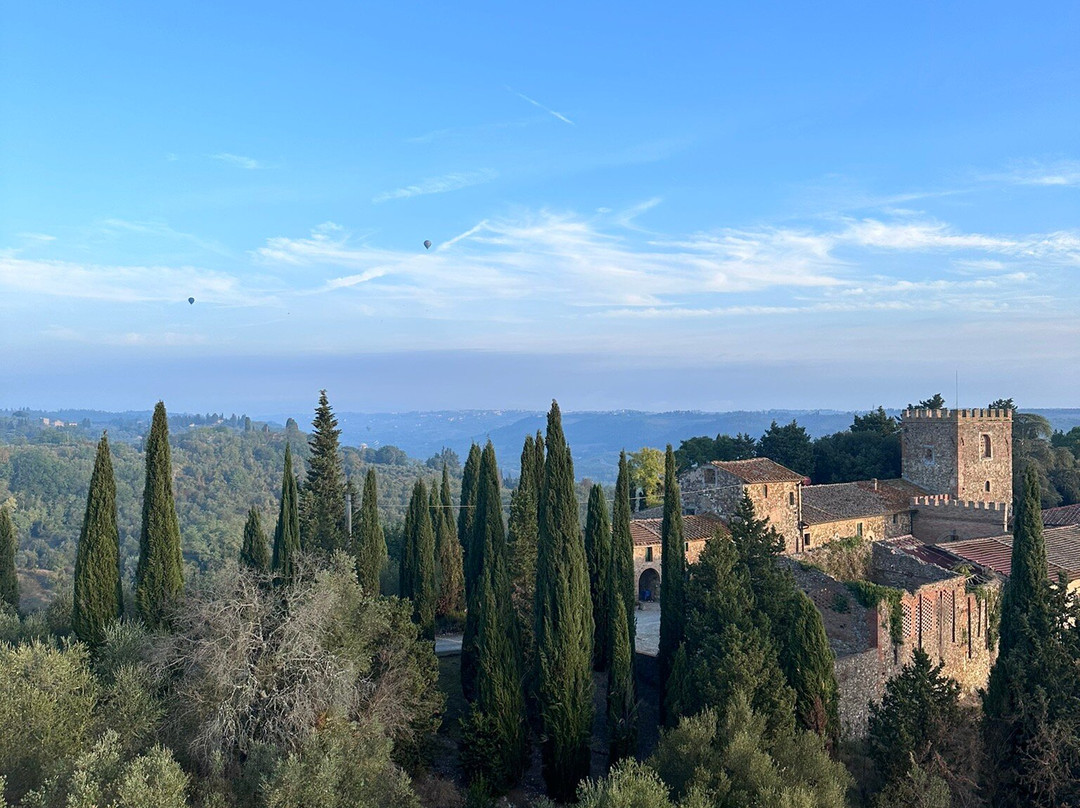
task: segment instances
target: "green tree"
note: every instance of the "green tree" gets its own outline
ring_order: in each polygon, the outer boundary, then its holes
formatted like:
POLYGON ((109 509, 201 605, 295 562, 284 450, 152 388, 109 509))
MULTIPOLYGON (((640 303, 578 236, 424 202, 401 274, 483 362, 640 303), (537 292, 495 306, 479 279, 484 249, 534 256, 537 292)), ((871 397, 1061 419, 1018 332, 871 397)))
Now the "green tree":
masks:
POLYGON ((801 727, 815 732, 831 743, 839 740, 839 689, 835 674, 835 658, 828 641, 820 613, 810 598, 792 585, 787 594, 788 618, 773 625, 773 630, 779 641, 779 663, 789 684, 794 689, 796 718, 801 727))
POLYGON ((609 665, 610 655, 608 619, 610 614, 609 601, 611 596, 612 536, 602 485, 595 484, 590 491, 588 502, 585 532, 585 547, 587 556, 594 625, 593 660, 594 670, 606 671, 609 665))
POLYGON ((881 704, 870 704, 868 747, 871 756, 887 782, 899 781, 906 777, 913 766, 936 766, 948 740, 960 721, 960 688, 957 682, 942 673, 944 664, 934 666, 923 649, 915 647, 911 662, 903 666, 899 674, 887 682, 881 704))
POLYGON ((0 602, 5 603, 15 610, 19 609, 19 586, 15 562, 15 556, 17 541, 15 528, 7 506, 0 506, 0 602))
POLYGON ((539 491, 537 481, 543 470, 543 458, 536 455, 536 440, 531 436, 526 436, 520 460, 520 473, 518 487, 511 495, 508 534, 510 553, 511 589, 526 675, 533 670, 535 658, 534 613, 536 582, 539 491), (538 475, 536 467, 538 462, 540 467, 538 475))
POLYGON ((412 599, 414 621, 418 624, 421 636, 433 641, 436 596, 435 583, 435 537, 430 515, 428 492, 422 480, 416 480, 405 520, 403 556, 399 586, 401 596, 412 599))
POLYGON ((474 442, 470 447, 463 473, 458 515, 458 537, 463 546, 463 561, 466 597, 470 589, 473 572, 470 560, 470 544, 472 537, 472 526, 476 501, 476 488, 481 458, 481 447, 474 442))
POLYGON ((634 562, 633 558, 634 548, 630 529, 631 513, 629 472, 625 451, 620 453, 619 470, 615 490, 613 509, 612 536, 612 597, 621 596, 623 600, 628 632, 628 644, 631 651, 632 664, 636 643, 636 632, 635 609, 637 600, 634 562))
POLYGON ((240 558, 241 563, 257 571, 265 572, 269 570, 270 564, 270 557, 265 534, 262 528, 258 508, 253 507, 249 509, 244 529, 240 558))
POLYGON ((639 489, 644 492, 645 502, 645 507, 653 507, 659 505, 664 495, 664 455, 660 450, 649 447, 642 447, 639 451, 630 453, 628 457, 628 463, 631 485, 635 492, 639 489))
MULTIPOLYGON (((605 622, 608 633, 606 643, 610 649, 611 656, 607 684, 607 723, 609 742, 609 761, 612 765, 625 758, 632 757, 636 750, 637 740, 637 710, 634 678, 633 653, 624 598, 613 588, 608 599, 609 613, 605 622)), ((611 572, 615 571, 612 565, 611 572)))
POLYGON ((1041 514, 1039 487, 1036 470, 1029 468, 1025 473, 1022 489, 1018 492, 1014 521, 1014 534, 1010 575, 1003 593, 1001 611, 1000 655, 1005 656, 1019 646, 1023 652, 1031 651, 1030 645, 1045 639, 1050 631, 1049 612, 1050 590, 1047 575, 1047 561, 1041 514))
POLYGON ((296 576, 298 556, 300 552, 300 531, 297 482, 292 462, 291 445, 287 442, 285 451, 280 506, 274 537, 272 565, 276 577, 285 583, 293 583, 296 576))
POLYGON ((379 518, 377 499, 377 485, 375 469, 369 468, 366 474, 357 529, 354 536, 356 565, 358 581, 365 592, 373 595, 379 593, 381 572, 387 560, 387 549, 385 537, 379 518))
POLYGON ((593 630, 586 555, 580 527, 571 454, 565 440, 558 405, 553 401, 548 417, 545 470, 540 509, 536 602, 536 629, 538 668, 538 704, 543 737, 542 756, 544 777, 550 796, 564 802, 573 798, 578 783, 589 774, 591 758, 590 744, 593 713, 593 683, 591 670, 593 630))
POLYGON ((451 494, 448 465, 442 465, 442 478, 436 505, 436 578, 438 591, 436 614, 441 617, 459 617, 465 608, 464 597, 463 564, 461 544, 456 533, 455 511, 451 494))
POLYGON ((667 690, 676 655, 685 636, 686 604, 685 592, 686 560, 683 528, 681 495, 675 469, 674 453, 669 443, 665 458, 664 491, 664 504, 661 535, 661 560, 663 575, 660 597, 661 610, 658 658, 661 723, 667 723, 667 690))
POLYGON ((174 499, 167 416, 164 404, 159 401, 155 407, 150 430, 146 443, 146 469, 140 540, 140 550, 135 579, 135 600, 140 618, 151 628, 159 628, 165 624, 167 612, 179 596, 183 587, 183 565, 180 534, 174 499))
POLYGON ((758 456, 756 439, 745 433, 740 433, 733 437, 719 433, 715 439, 703 436, 683 440, 675 453, 678 472, 682 472, 699 465, 703 465, 715 461, 725 461, 749 459, 758 456))
POLYGON ((814 471, 814 459, 812 442, 807 431, 794 420, 789 424, 782 426, 773 421, 770 427, 762 436, 758 444, 758 452, 759 456, 768 458, 800 474, 811 476, 814 471))
POLYGON ((463 565, 466 608, 466 622, 463 634, 461 658, 461 678, 464 697, 471 702, 475 699, 476 663, 475 634, 475 607, 474 603, 480 571, 478 561, 479 555, 474 546, 475 538, 474 526, 482 452, 479 445, 472 443, 463 472, 461 496, 458 518, 458 536, 463 548, 463 565), (469 619, 469 612, 473 612, 473 620, 469 619))
POLYGON ((912 766, 903 777, 888 783, 875 799, 873 804, 874 808, 951 808, 954 804, 947 782, 941 777, 931 774, 919 766, 912 766))
POLYGON ((925 400, 922 400, 916 405, 909 404, 907 409, 928 409, 935 410, 945 408, 946 401, 940 393, 935 393, 933 396, 925 400))
POLYGON ((850 432, 872 432, 884 436, 891 436, 899 434, 900 426, 897 420, 886 413, 883 407, 879 405, 876 409, 872 410, 861 416, 857 414, 854 416, 853 423, 850 428, 850 432))
POLYGON ((624 761, 612 770, 608 777, 598 780, 589 780, 582 784, 577 795, 579 808, 676 808, 669 797, 668 788, 651 767, 631 759, 624 761))
MULTIPOLYGON (((104 433, 98 444, 93 473, 91 477, 84 518, 76 554, 72 623, 76 636, 91 647, 98 645, 104 638, 106 627, 123 615, 123 599, 119 560, 119 534, 117 524, 116 486, 107 437, 104 433)), ((4 531, 0 525, 0 536, 4 531)))
POLYGON ((481 778, 494 792, 503 792, 519 780, 527 760, 525 702, 522 690, 522 661, 510 591, 509 562, 502 512, 498 473, 494 449, 490 440, 483 451, 477 488, 477 507, 474 521, 475 543, 479 575, 475 600, 476 695, 463 728, 463 763, 474 779, 481 778))
POLYGON ((301 539, 303 548, 307 551, 316 550, 328 554, 340 549, 347 549, 349 544, 345 503, 346 487, 340 449, 340 431, 337 427, 337 421, 329 404, 325 390, 321 390, 312 425, 314 430, 309 440, 310 451, 307 477, 301 493, 301 539))

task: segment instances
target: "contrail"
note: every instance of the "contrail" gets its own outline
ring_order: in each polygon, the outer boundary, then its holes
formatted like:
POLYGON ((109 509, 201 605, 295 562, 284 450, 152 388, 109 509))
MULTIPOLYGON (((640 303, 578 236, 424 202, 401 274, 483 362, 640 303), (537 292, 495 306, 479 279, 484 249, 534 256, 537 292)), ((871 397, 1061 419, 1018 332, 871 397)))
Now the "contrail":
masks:
POLYGON ((572 126, 576 125, 574 122, 562 114, 545 106, 534 99, 522 93, 516 91, 508 87, 507 89, 512 92, 520 98, 548 113, 558 119, 572 126))

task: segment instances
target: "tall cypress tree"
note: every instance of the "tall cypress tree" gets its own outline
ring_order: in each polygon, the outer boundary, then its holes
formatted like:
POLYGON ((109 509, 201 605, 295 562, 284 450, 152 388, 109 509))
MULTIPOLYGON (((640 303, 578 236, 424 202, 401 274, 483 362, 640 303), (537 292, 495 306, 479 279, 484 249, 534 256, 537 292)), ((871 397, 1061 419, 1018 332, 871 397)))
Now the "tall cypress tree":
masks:
POLYGON ((167 415, 163 401, 156 404, 146 444, 146 469, 140 541, 140 550, 135 579, 135 598, 139 616, 152 630, 165 625, 167 610, 180 594, 183 587, 183 566, 180 534, 173 493, 171 455, 168 440, 167 415))
POLYGON ((470 570, 469 547, 472 537, 472 528, 476 499, 476 489, 481 457, 481 447, 473 442, 470 448, 463 470, 462 483, 457 521, 458 537, 463 547, 463 558, 466 596, 470 586, 470 570))
POLYGON ((609 610, 609 599, 611 595, 612 537, 610 523, 601 485, 595 484, 590 491, 587 509, 585 536, 585 544, 588 566, 594 625, 593 660, 594 670, 607 671, 610 657, 608 628, 609 610))
POLYGON ((660 714, 662 723, 667 723, 666 698, 668 679, 671 673, 677 651, 684 638, 686 613, 685 588, 686 567, 681 498, 672 448, 668 443, 665 460, 664 497, 661 537, 662 543, 662 560, 661 610, 658 660, 660 691, 660 714))
POLYGON ((286 584, 292 583, 296 574, 297 558, 300 552, 300 531, 297 482, 293 467, 291 445, 287 442, 285 451, 280 508, 274 538, 272 565, 276 578, 286 584))
POLYGON ((470 701, 475 700, 476 660, 475 637, 475 600, 479 570, 479 555, 474 549, 475 535, 474 525, 482 451, 475 442, 471 447, 464 467, 458 521, 458 536, 463 548, 463 571, 466 608, 466 621, 462 642, 461 665, 461 678, 464 697, 470 701))
POLYGON ((839 739, 838 686, 835 674, 835 658, 828 641, 820 613, 810 598, 803 592, 794 588, 793 581, 786 597, 787 605, 785 619, 772 625, 772 630, 778 641, 779 664, 795 694, 796 718, 800 726, 822 735, 830 745, 839 739))
POLYGON ((607 643, 610 648, 611 659, 608 674, 607 703, 607 722, 609 741, 609 765, 613 766, 620 760, 633 756, 636 750, 637 736, 637 716, 633 669, 633 652, 630 643, 624 599, 613 591, 608 601, 609 614, 605 622, 608 633, 607 643))
POLYGON ((401 569, 401 595, 413 599, 413 619, 420 628, 421 636, 433 640, 436 595, 435 586, 435 537, 430 515, 428 492, 422 480, 416 480, 406 515, 404 532, 403 563, 401 569))
POLYGON ((354 535, 356 566, 359 582, 366 594, 378 594, 380 590, 380 577, 388 555, 384 533, 380 523, 377 504, 377 489, 376 474, 374 468, 369 468, 366 474, 358 522, 354 535))
POLYGON ((340 449, 340 431, 337 427, 337 421, 329 404, 325 390, 321 390, 313 422, 314 430, 309 440, 310 454, 306 481, 301 494, 301 542, 306 551, 317 550, 328 554, 340 549, 348 549, 347 520, 345 505, 346 485, 340 449))
POLYGON ((532 460, 530 465, 532 470, 533 484, 533 490, 537 492, 537 510, 539 516, 540 502, 540 493, 543 489, 545 469, 545 447, 543 435, 539 429, 535 435, 532 446, 532 460))
POLYGON ((456 533, 455 511, 451 494, 448 467, 444 462, 435 513, 436 542, 437 615, 442 616, 460 615, 465 608, 462 549, 456 533))
POLYGON ((249 511, 243 534, 243 541, 240 554, 240 561, 244 566, 259 572, 268 572, 270 565, 270 559, 265 534, 262 528, 258 508, 252 507, 249 511))
POLYGON ((6 603, 13 609, 18 610, 19 604, 19 587, 15 562, 15 555, 17 542, 15 528, 10 516, 7 506, 0 506, 0 602, 6 603))
MULTIPOLYGON (((526 675, 530 676, 535 657, 534 614, 536 579, 538 520, 538 498, 535 443, 533 436, 526 436, 520 460, 520 474, 518 486, 511 496, 509 520, 509 536, 512 597, 521 643, 526 675)), ((539 463, 541 474, 543 464, 541 459, 539 463)))
POLYGON ((543 774, 550 796, 562 802, 573 800, 578 783, 589 774, 591 757, 590 746, 593 711, 592 648, 593 624, 586 555, 579 520, 571 455, 564 436, 558 404, 553 401, 548 417, 545 470, 540 512, 536 604, 536 631, 538 666, 538 705, 544 740, 542 750, 543 774))
POLYGON ((1033 638, 1047 637, 1049 631, 1049 612, 1050 592, 1047 571, 1047 561, 1042 522, 1039 476, 1032 464, 1025 469, 1021 491, 1016 502, 1010 576, 1002 594, 1000 636, 1000 655, 1004 656, 1033 638))
POLYGON ((615 492, 615 499, 613 507, 612 542, 612 596, 621 595, 625 606, 624 611, 627 626, 632 666, 636 645, 636 631, 635 610, 637 599, 633 552, 633 542, 630 529, 631 513, 629 473, 625 450, 620 455, 619 469, 615 492))
POLYGON ((477 504, 474 522, 479 573, 474 604, 468 615, 470 620, 475 620, 476 696, 465 724, 463 762, 473 776, 481 776, 495 792, 504 791, 520 779, 526 760, 526 739, 525 702, 522 690, 522 662, 510 592, 507 545, 503 525, 499 481, 494 449, 489 440, 483 452, 477 488, 477 504))
POLYGON ((117 524, 116 485, 107 438, 104 434, 99 442, 89 489, 86 509, 77 547, 72 614, 72 623, 75 634, 88 645, 95 646, 103 640, 107 625, 123 615, 123 600, 119 556, 119 536, 117 524))

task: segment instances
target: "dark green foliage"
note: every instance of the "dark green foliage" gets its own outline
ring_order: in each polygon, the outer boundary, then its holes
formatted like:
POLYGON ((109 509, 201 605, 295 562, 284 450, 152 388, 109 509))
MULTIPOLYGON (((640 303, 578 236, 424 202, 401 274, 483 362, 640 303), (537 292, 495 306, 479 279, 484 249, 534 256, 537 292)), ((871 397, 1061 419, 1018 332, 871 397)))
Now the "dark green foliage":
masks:
POLYGON ((104 639, 106 627, 123 615, 123 600, 119 561, 119 535, 117 525, 116 486, 107 437, 103 435, 99 443, 88 494, 82 529, 80 533, 76 557, 72 619, 73 630, 78 638, 92 647, 97 645, 104 639))
POLYGON ((573 799, 579 781, 588 776, 591 758, 590 745, 593 710, 593 683, 591 670, 593 626, 584 543, 580 528, 571 455, 564 436, 558 404, 554 402, 548 416, 544 481, 541 495, 536 600, 536 630, 538 669, 538 701, 543 740, 542 753, 544 779, 551 797, 564 802, 573 799))
POLYGON ((164 404, 159 401, 155 407, 150 431, 146 443, 146 472, 143 499, 143 515, 140 539, 140 552, 135 579, 135 600, 139 615, 149 628, 159 628, 165 624, 167 612, 179 596, 183 587, 183 564, 179 526, 174 501, 167 417, 164 404))
POLYGON ((669 443, 665 458, 664 493, 661 546, 663 577, 660 596, 661 615, 660 622, 658 660, 661 722, 667 724, 667 687, 675 656, 685 636, 686 612, 687 606, 685 592, 686 565, 681 496, 675 470, 674 454, 669 443))
POLYGON ((855 415, 850 431, 854 433, 861 432, 872 432, 884 436, 898 435, 900 431, 900 425, 896 418, 889 416, 885 411, 883 407, 879 405, 875 410, 871 410, 865 416, 855 415))
POLYGON ((10 516, 7 506, 0 506, 0 602, 7 604, 14 610, 19 610, 19 587, 15 561, 15 555, 17 542, 15 528, 10 516))
POLYGON ((608 668, 610 656, 608 619, 610 612, 609 601, 611 597, 612 537, 607 508, 601 485, 595 484, 590 491, 588 502, 585 535, 585 546, 588 563, 594 625, 593 662, 595 671, 604 671, 608 668))
POLYGON ((831 741, 839 740, 838 686, 834 668, 835 660, 826 635, 820 612, 805 593, 794 589, 788 600, 788 616, 772 627, 779 636, 779 662, 787 680, 794 690, 796 718, 800 726, 813 731, 831 741))
POLYGON ((868 749, 879 770, 887 782, 899 781, 907 775, 912 766, 934 766, 941 756, 945 744, 960 722, 960 686, 956 681, 942 674, 943 664, 933 666, 928 655, 920 648, 915 648, 911 662, 904 666, 899 674, 887 682, 882 703, 870 705, 868 749))
POLYGON ((883 602, 888 602, 889 632, 891 641, 897 646, 903 643, 903 620, 902 591, 898 589, 881 585, 868 581, 850 581, 845 584, 862 606, 873 609, 883 602))
POLYGON ((875 798, 872 808, 951 808, 954 804, 947 782, 941 777, 931 774, 921 767, 915 765, 901 778, 890 782, 875 798))
POLYGON ((345 502, 346 486, 340 448, 340 431, 326 396, 326 390, 321 390, 313 422, 314 430, 309 439, 310 452, 307 477, 301 493, 301 542, 305 551, 318 551, 328 555, 336 550, 347 550, 349 543, 345 502))
POLYGON ((470 449, 463 472, 461 496, 458 518, 459 539, 463 547, 463 565, 466 608, 466 622, 463 635, 461 661, 461 674, 463 693, 467 700, 473 701, 476 695, 475 686, 477 671, 476 665, 475 632, 476 627, 474 598, 476 594, 479 575, 479 553, 474 549, 475 535, 474 526, 482 451, 475 442, 470 449), (473 619, 468 619, 471 611, 473 619))
POLYGON ((1063 582, 1051 587, 1046 579, 1046 556, 1040 512, 1038 475, 1029 467, 1017 496, 1011 573, 1003 592, 999 651, 984 697, 984 735, 988 757, 987 778, 997 806, 1031 806, 1072 805, 1080 801, 1080 650, 1080 638, 1075 627, 1080 623, 1080 609, 1063 582))
POLYGON ((463 764, 474 779, 482 779, 492 791, 503 792, 520 780, 526 760, 526 738, 525 701, 522 689, 522 662, 510 589, 508 549, 503 524, 498 473, 493 445, 489 441, 483 452, 477 488, 477 505, 474 523, 476 534, 474 548, 478 556, 479 575, 473 607, 467 617, 475 619, 476 679, 476 697, 463 727, 463 764))
POLYGON ((435 581, 435 536, 430 514, 428 493, 422 480, 417 480, 405 519, 404 540, 400 571, 399 590, 401 597, 411 599, 413 603, 413 619, 417 624, 422 637, 433 640, 436 596, 435 581))
MULTIPOLYGON (((455 510, 451 496, 448 466, 444 464, 442 468, 442 478, 438 493, 433 517, 436 531, 436 571, 437 601, 436 614, 440 617, 458 617, 465 608, 462 549, 456 533, 455 510)), ((437 494, 433 487, 432 495, 437 494)))
POLYGON ((535 659, 534 613, 536 581, 539 488, 536 482, 542 477, 543 469, 542 447, 541 456, 537 458, 536 445, 536 439, 531 436, 526 437, 521 455, 519 485, 511 495, 508 534, 510 553, 511 590, 525 666, 526 676, 533 670, 535 659))
POLYGON ((782 465, 800 474, 811 476, 814 472, 814 457, 812 444, 808 432, 794 420, 789 424, 780 427, 775 420, 762 436, 758 444, 758 456, 769 458, 782 465))
POLYGON ((916 408, 923 409, 930 409, 935 410, 945 408, 946 401, 940 393, 935 393, 933 396, 925 400, 922 400, 916 405, 909 404, 907 408, 912 409, 916 408))
POLYGON ((262 528, 258 508, 252 507, 249 511, 247 521, 245 525, 240 557, 240 562, 251 569, 262 572, 268 571, 270 566, 270 557, 265 534, 262 528))
POLYGON ((354 532, 354 551, 358 580, 364 592, 370 595, 379 594, 380 576, 387 559, 387 547, 378 512, 376 471, 370 467, 366 474, 358 522, 354 532))
POLYGON ((872 428, 857 430, 853 426, 851 431, 838 433, 820 438, 813 443, 814 482, 820 484, 859 481, 873 478, 884 479, 898 478, 901 474, 901 446, 899 433, 884 434, 872 428))
POLYGON ((466 594, 467 598, 473 575, 470 559, 470 544, 472 537, 472 526, 476 501, 476 488, 481 458, 481 447, 473 442, 470 448, 463 471, 462 483, 457 523, 458 537, 463 547, 463 559, 466 594))
POLYGON ((286 443, 279 513, 274 536, 272 564, 276 579, 288 584, 294 581, 300 546, 300 531, 297 482, 292 463, 291 445, 286 443))
POLYGON ((749 459, 757 456, 757 441, 748 434, 741 433, 734 437, 728 435, 718 434, 715 439, 704 436, 683 440, 675 453, 678 472, 685 471, 697 465, 703 465, 715 460, 727 461, 749 459))
POLYGON ((633 557, 633 542, 630 530, 631 513, 629 480, 626 453, 621 451, 613 507, 612 546, 612 597, 622 596, 628 631, 628 641, 633 664, 633 653, 636 646, 636 623, 634 615, 637 600, 634 562, 633 557))
POLYGON ((612 591, 607 603, 609 611, 605 624, 608 631, 607 645, 610 649, 610 664, 608 672, 607 699, 607 723, 609 742, 609 764, 613 765, 619 761, 634 755, 637 743, 637 715, 632 648, 624 599, 617 592, 612 591))

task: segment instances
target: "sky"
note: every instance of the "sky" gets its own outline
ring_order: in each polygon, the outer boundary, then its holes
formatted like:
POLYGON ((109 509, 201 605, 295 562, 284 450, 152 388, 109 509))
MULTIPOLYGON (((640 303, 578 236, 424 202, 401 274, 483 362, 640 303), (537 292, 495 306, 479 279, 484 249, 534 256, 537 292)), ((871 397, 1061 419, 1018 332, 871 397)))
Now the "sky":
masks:
POLYGON ((148 409, 159 397, 177 411, 308 412, 323 387, 338 411, 545 408, 553 396, 566 409, 705 410, 901 406, 940 391, 963 407, 1011 396, 1023 407, 1080 407, 1080 5, 1073 3, 310 3, 51 3, 0 3, 0 407, 148 409))

